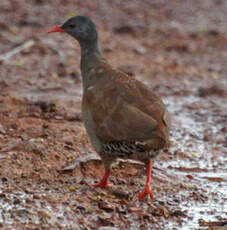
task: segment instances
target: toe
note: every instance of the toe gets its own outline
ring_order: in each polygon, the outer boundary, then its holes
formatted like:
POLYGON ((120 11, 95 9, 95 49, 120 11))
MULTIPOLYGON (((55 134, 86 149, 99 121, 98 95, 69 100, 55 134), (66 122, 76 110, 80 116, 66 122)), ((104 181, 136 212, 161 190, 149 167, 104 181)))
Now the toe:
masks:
POLYGON ((107 188, 111 186, 109 183, 104 183, 100 182, 100 183, 93 184, 94 187, 107 188))
POLYGON ((154 197, 152 189, 148 187, 146 187, 143 191, 138 194, 137 197, 140 199, 144 199, 149 195, 152 200, 154 200, 154 197))

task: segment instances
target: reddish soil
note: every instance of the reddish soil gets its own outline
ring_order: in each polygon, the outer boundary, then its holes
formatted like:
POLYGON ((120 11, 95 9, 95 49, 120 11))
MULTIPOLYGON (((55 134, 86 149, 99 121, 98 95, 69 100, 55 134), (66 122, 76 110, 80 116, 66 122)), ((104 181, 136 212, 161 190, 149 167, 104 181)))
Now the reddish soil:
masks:
POLYGON ((227 169, 226 165, 227 143, 227 26, 227 0, 184 0, 166 1, 144 0, 139 3, 135 0, 117 1, 78 1, 11 0, 0 2, 0 171, 0 229, 103 229, 143 229, 227 229, 227 169), (49 29, 73 15, 88 15, 95 21, 99 29, 100 41, 104 54, 113 65, 144 82, 164 99, 172 115, 173 125, 171 132, 172 147, 169 152, 158 157, 155 162, 153 172, 153 186, 155 201, 147 200, 141 201, 136 198, 136 194, 144 187, 146 177, 145 168, 140 162, 119 161, 115 166, 110 180, 113 186, 106 190, 95 188, 91 185, 102 177, 104 170, 102 162, 91 146, 82 122, 80 106, 82 90, 79 65, 80 59, 80 50, 78 45, 71 37, 61 34, 46 34, 49 29))

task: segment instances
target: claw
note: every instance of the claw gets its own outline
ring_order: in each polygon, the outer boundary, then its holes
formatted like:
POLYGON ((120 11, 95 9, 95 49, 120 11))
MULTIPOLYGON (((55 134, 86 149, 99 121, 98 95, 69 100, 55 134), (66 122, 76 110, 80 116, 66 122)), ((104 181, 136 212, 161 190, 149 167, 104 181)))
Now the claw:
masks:
POLYGON ((108 179, 110 174, 110 170, 106 170, 105 174, 104 175, 102 180, 98 183, 93 185, 95 187, 106 188, 112 186, 108 183, 108 179))
POLYGON ((147 195, 150 195, 150 197, 153 201, 154 199, 154 197, 153 192, 150 186, 147 185, 144 189, 144 190, 140 192, 137 196, 139 199, 143 199, 147 197, 147 195))
POLYGON ((108 183, 104 183, 103 181, 98 182, 100 183, 93 184, 94 187, 107 188, 111 186, 112 185, 108 183))

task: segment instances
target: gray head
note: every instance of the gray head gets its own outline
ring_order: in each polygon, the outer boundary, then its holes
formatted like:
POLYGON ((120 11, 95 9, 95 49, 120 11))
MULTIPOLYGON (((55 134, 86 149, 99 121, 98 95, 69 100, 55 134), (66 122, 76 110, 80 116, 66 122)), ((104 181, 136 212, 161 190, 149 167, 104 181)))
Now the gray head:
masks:
POLYGON ((89 17, 83 16, 76 16, 69 19, 62 25, 56 27, 49 31, 48 33, 57 32, 65 32, 69 34, 73 37, 78 40, 80 44, 83 43, 97 43, 98 36, 95 24, 92 21, 89 17))
POLYGON ((95 24, 93 23, 89 17, 81 16, 75 16, 77 17, 73 17, 68 20, 62 25, 62 29, 75 38, 80 42, 84 42, 86 41, 88 42, 97 41, 98 37, 98 36, 95 24))

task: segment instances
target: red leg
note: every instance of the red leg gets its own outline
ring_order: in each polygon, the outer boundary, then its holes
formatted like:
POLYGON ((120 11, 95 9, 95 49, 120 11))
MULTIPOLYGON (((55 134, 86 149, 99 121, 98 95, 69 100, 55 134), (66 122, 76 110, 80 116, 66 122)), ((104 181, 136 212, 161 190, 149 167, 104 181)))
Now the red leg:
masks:
POLYGON ((153 192, 151 188, 151 178, 152 166, 152 162, 150 161, 147 165, 147 178, 146 185, 143 191, 141 192, 137 195, 139 199, 143 199, 146 198, 147 195, 150 195, 151 199, 154 200, 154 197, 153 192))
POLYGON ((108 184, 108 179, 110 174, 110 170, 105 170, 105 173, 102 179, 99 183, 92 185, 95 187, 97 187, 106 188, 110 186, 109 182, 108 184))

